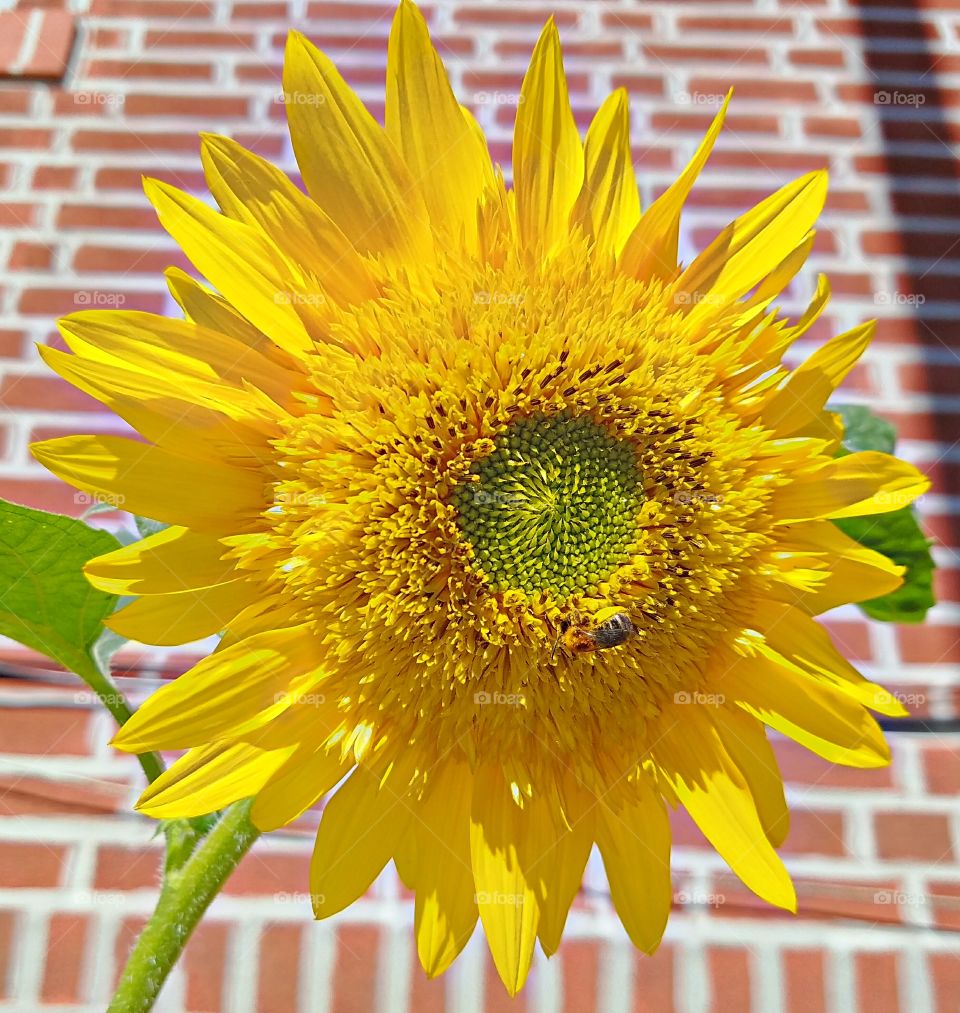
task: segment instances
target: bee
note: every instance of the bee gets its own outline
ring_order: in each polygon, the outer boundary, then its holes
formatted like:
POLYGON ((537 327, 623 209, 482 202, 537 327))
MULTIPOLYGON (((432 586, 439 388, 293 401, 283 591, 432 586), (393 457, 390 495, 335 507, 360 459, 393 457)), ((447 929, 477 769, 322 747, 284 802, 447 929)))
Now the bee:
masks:
POLYGON ((628 614, 619 607, 613 606, 599 610, 587 621, 576 613, 573 620, 563 620, 551 655, 553 662, 558 647, 562 641, 566 650, 575 657, 582 653, 608 649, 625 644, 635 634, 635 627, 628 614))

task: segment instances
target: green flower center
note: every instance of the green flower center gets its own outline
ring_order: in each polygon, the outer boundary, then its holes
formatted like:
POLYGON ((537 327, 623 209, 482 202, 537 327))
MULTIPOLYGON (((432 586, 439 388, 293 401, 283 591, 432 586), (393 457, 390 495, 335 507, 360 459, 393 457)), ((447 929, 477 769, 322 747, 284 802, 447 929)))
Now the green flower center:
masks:
POLYGON ((529 595, 546 591, 558 600, 575 594, 595 593, 595 586, 628 560, 635 532, 635 519, 642 500, 642 485, 634 448, 588 418, 536 416, 514 423, 494 440, 494 450, 470 469, 476 480, 458 487, 455 497, 461 531, 474 550, 477 567, 497 591, 520 589, 529 595))

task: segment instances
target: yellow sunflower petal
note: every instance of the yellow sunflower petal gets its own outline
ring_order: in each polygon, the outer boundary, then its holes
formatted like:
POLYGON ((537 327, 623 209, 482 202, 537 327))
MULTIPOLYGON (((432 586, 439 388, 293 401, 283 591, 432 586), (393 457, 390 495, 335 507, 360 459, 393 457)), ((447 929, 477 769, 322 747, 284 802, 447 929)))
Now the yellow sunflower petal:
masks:
POLYGON ((476 248, 478 204, 489 174, 489 159, 484 142, 471 127, 451 89, 442 62, 431 42, 425 20, 413 3, 402 0, 393 21, 388 49, 385 124, 387 134, 403 157, 408 168, 422 190, 434 228, 449 241, 462 242, 471 250, 476 248))
POLYGON ((677 293, 686 296, 684 304, 690 307, 688 318, 693 321, 715 313, 717 304, 737 299, 749 291, 804 240, 821 212, 827 192, 827 172, 822 170, 807 175, 785 186, 728 226, 689 266, 677 281, 677 293))
POLYGON ((191 531, 181 526, 170 526, 145 538, 90 560, 83 569, 93 585, 107 592, 120 595, 143 594, 162 594, 220 584, 234 574, 234 563, 221 558, 227 548, 215 538, 191 531))
POLYGON ((842 604, 867 600, 895 591, 903 582, 904 569, 881 554, 865 547, 839 530, 832 522, 814 522, 791 524, 784 529, 779 549, 788 558, 812 558, 816 563, 822 577, 814 589, 802 592, 791 591, 791 601, 815 616, 842 604))
POLYGON ((302 626, 257 635, 205 658, 188 671, 150 696, 116 734, 112 745, 127 752, 140 752, 153 749, 174 749, 198 745, 239 730, 249 720, 259 714, 271 715, 286 707, 288 687, 298 677, 304 676, 317 668, 321 655, 317 640, 302 626))
POLYGON ((258 793, 251 811, 251 820, 260 831, 267 832, 281 828, 296 819, 335 786, 350 769, 352 761, 342 757, 339 744, 335 742, 316 747, 314 740, 335 727, 336 712, 333 706, 329 710, 317 708, 317 724, 311 732, 311 739, 288 758, 258 793))
POLYGON ((165 645, 185 644, 222 631, 239 612, 261 596, 261 590, 255 582, 244 579, 235 579, 208 587, 144 596, 106 618, 103 623, 110 629, 129 640, 150 644, 165 645))
POLYGON ((545 27, 534 50, 521 90, 514 133, 513 154, 514 185, 520 240, 527 250, 541 249, 546 252, 567 233, 569 216, 580 190, 584 175, 583 149, 570 106, 559 37, 552 17, 545 27))
POLYGON ((209 461, 189 460, 152 446, 122 438, 106 436, 70 436, 32 444, 31 451, 40 463, 69 484, 108 497, 130 512, 168 523, 183 524, 202 531, 223 532, 250 524, 264 507, 264 478, 253 471, 223 466, 209 461), (196 494, 198 489, 204 489, 203 497, 196 494))
POLYGON ((826 630, 814 620, 788 604, 771 601, 758 601, 754 606, 750 626, 763 635, 763 642, 755 645, 755 649, 777 663, 789 665, 804 674, 823 680, 873 710, 894 717, 904 716, 908 713, 884 688, 865 679, 835 648, 826 630))
POLYGON ((478 917, 470 850, 470 818, 472 791, 472 777, 466 764, 441 762, 442 769, 435 783, 417 809, 414 830, 417 851, 424 859, 417 862, 416 879, 415 931, 419 958, 428 976, 433 977, 442 973, 453 961, 471 937, 478 917))
POLYGON ((551 848, 542 857, 543 876, 546 882, 546 895, 542 903, 538 934, 544 954, 550 956, 557 951, 570 908, 581 886, 585 867, 594 843, 595 829, 595 816, 591 813, 582 816, 574 822, 572 829, 559 832, 551 848))
POLYGON ((676 272, 678 264, 678 253, 681 212, 693 186, 707 160, 720 133, 732 95, 730 91, 693 157, 676 181, 643 213, 639 222, 627 240, 620 258, 620 268, 624 273, 641 280, 649 280, 654 278, 671 279, 676 272))
POLYGON ((293 354, 303 353, 312 346, 311 338, 298 309, 309 319, 315 315, 310 309, 315 305, 306 298, 295 300, 291 296, 297 286, 292 278, 283 274, 278 250, 257 229, 218 213, 196 198, 160 181, 145 179, 144 191, 157 213, 160 222, 201 274, 252 323, 280 347, 293 354))
POLYGON ((726 750, 747 784, 755 803, 758 816, 768 839, 776 849, 786 840, 790 827, 790 817, 778 764, 762 723, 741 710, 721 706, 716 709, 714 723, 726 750))
POLYGON ((618 89, 607 98, 596 114, 587 133, 584 147, 585 175, 583 185, 571 215, 571 226, 579 225, 587 236, 595 240, 598 247, 619 255, 624 243, 636 226, 640 216, 640 201, 631 155, 628 97, 625 89, 618 89))
POLYGON ((708 707, 688 703, 671 707, 661 715, 661 735, 652 751, 662 774, 706 837, 745 885, 769 903, 792 911, 796 910, 796 897, 789 875, 767 839, 749 786, 724 746, 708 707))
POLYGON ((329 917, 346 907, 366 892, 390 859, 399 841, 408 830, 410 819, 409 803, 388 784, 382 788, 376 776, 359 766, 332 797, 324 809, 311 862, 310 879, 316 918, 329 917))
POLYGON ((367 267, 346 236, 328 215, 298 189, 283 172, 228 137, 204 134, 201 151, 209 188, 225 212, 249 225, 257 226, 299 266, 308 272, 320 293, 341 303, 360 303, 377 295, 378 291, 367 267))
POLYGON ((880 728, 862 704, 822 681, 803 675, 791 668, 761 657, 738 659, 718 674, 718 685, 728 701, 733 701, 758 718, 831 762, 862 768, 883 766, 889 763, 890 753, 880 728))
POLYGON ((414 180, 390 139, 336 70, 332 62, 299 33, 290 32, 284 64, 283 83, 288 120, 294 151, 309 194, 340 228, 360 254, 375 253, 414 264, 432 254, 428 217, 419 184, 414 180))
POLYGON ((820 518, 838 518, 870 515, 894 511, 908 505, 929 488, 931 482, 912 465, 886 454, 872 451, 864 451, 824 462, 798 473, 790 484, 776 491, 772 500, 772 510, 782 523, 820 518))
POLYGON ((830 340, 793 371, 780 389, 776 391, 763 407, 761 416, 763 424, 781 436, 787 436, 817 421, 828 399, 854 366, 868 346, 876 331, 876 322, 868 322, 830 340))
POLYGON ((621 808, 601 803, 597 827, 597 841, 609 882, 612 902, 632 942, 644 952, 653 953, 658 947, 664 931, 672 902, 670 867, 671 832, 665 806, 659 794, 643 775, 629 786, 636 791, 636 801, 621 808))
POLYGON ((470 828, 472 864, 479 913, 494 963, 507 991, 512 997, 522 988, 530 967, 537 936, 540 910, 537 887, 520 859, 528 832, 522 811, 511 798, 498 769, 482 768, 475 775, 470 828))

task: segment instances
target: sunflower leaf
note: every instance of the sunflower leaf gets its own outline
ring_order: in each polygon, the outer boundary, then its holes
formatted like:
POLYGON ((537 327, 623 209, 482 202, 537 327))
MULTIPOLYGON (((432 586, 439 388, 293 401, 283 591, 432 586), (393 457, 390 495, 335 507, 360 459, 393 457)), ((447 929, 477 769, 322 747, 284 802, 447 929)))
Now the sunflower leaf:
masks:
MULTIPOLYGON (((933 588, 933 573, 935 565, 930 550, 930 540, 923 534, 914 507, 909 506, 894 512, 863 517, 841 519, 834 522, 846 534, 864 546, 880 553, 906 569, 902 586, 891 593, 860 603, 859 608, 867 615, 879 621, 905 623, 918 623, 924 620, 928 611, 935 603, 933 588)), ((896 442, 895 429, 889 422, 873 414, 866 406, 830 406, 842 416, 845 430, 842 445, 836 456, 869 450, 893 454, 896 442)))
POLYGON ((114 610, 117 596, 93 588, 84 577, 83 566, 90 558, 119 548, 119 542, 108 532, 91 528, 80 520, 32 509, 0 500, 0 633, 42 653, 84 678, 93 664, 92 649, 102 632, 102 620, 114 610))

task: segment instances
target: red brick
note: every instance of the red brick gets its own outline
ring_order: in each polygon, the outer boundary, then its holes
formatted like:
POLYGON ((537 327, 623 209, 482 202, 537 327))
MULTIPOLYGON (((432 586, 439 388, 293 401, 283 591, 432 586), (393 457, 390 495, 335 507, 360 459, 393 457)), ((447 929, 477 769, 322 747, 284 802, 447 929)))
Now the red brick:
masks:
POLYGON ((904 859, 927 862, 944 862, 953 860, 949 823, 946 816, 938 813, 909 812, 876 813, 874 824, 877 852, 882 859, 904 859))
POLYGON ((790 49, 789 54, 790 62, 796 66, 839 68, 845 65, 844 51, 839 47, 835 49, 790 49))
POLYGON ((121 206, 107 205, 65 204, 60 207, 57 218, 57 228, 91 230, 106 228, 119 229, 154 229, 158 228, 156 214, 150 206, 121 206))
POLYGON ((49 79, 60 79, 65 74, 76 31, 75 18, 67 11, 48 11, 43 14, 39 32, 39 39, 35 51, 23 69, 22 76, 49 79))
POLYGON ((66 859, 66 847, 36 842, 0 842, 0 889, 16 888, 20 889, 43 888, 52 889, 62 885, 62 874, 66 859))
POLYGON ((562 945, 564 1009, 570 1013, 594 1008, 595 1000, 599 983, 600 953, 601 944, 599 940, 572 940, 562 945))
MULTIPOLYGON (((25 115, 30 111, 32 91, 26 88, 20 89, 8 88, 0 92, 0 114, 9 115, 25 115)), ((2 28, 2 19, 5 15, 0 15, 0 28, 2 28)), ((2 60, 2 52, 0 52, 0 60, 2 60)), ((1 48, 4 42, 0 42, 1 48)))
POLYGON ((22 13, 12 12, 0 13, 0 77, 6 78, 12 76, 14 66, 20 56, 21 48, 26 32, 26 22, 22 13))
POLYGON ((446 995, 447 991, 447 980, 445 976, 431 979, 427 977, 415 953, 411 957, 411 977, 409 1009, 414 1010, 418 1013, 446 1013, 447 1007, 446 995))
POLYGON ((731 85, 734 89, 734 102, 738 99, 758 101, 807 103, 817 101, 817 92, 813 82, 793 79, 776 79, 759 77, 746 79, 693 77, 686 88, 689 94, 724 95, 731 85))
POLYGON ((855 957, 855 969, 859 1009, 869 1009, 872 1013, 900 1013, 898 982, 898 955, 896 951, 884 952, 858 953, 855 957))
POLYGON ((167 31, 150 31, 146 32, 145 48, 149 50, 155 48, 202 48, 223 51, 235 48, 247 50, 253 49, 256 43, 256 35, 251 32, 217 31, 190 31, 171 30, 167 31))
MULTIPOLYGON (((89 751, 89 715, 87 711, 77 708, 46 707, 42 708, 19 708, 15 710, 0 710, 0 740, 4 753, 42 755, 87 755, 89 751)), ((0 392, 0 402, 5 400, 0 392)))
POLYGON ((788 836, 782 847, 784 854, 814 854, 841 857, 845 854, 844 836, 844 821, 842 812, 823 810, 807 810, 794 807, 790 815, 790 828, 788 836))
POLYGON ((56 189, 71 190, 76 184, 77 171, 75 167, 66 166, 40 165, 34 170, 32 185, 34 189, 56 189))
POLYGON ((829 38, 835 36, 859 36, 866 39, 923 39, 932 40, 938 38, 939 32, 937 25, 931 21, 909 19, 889 20, 881 20, 865 17, 855 18, 826 18, 818 19, 817 26, 823 36, 829 38))
POLYGON ((124 787, 120 784, 98 779, 94 782, 72 782, 64 783, 54 780, 17 776, 0 778, 0 816, 47 815, 90 815, 114 813, 126 808, 124 787))
POLYGON ((119 17, 170 18, 178 21, 190 19, 209 19, 212 13, 212 4, 191 0, 92 0, 91 15, 103 17, 119 17))
POLYGON ((298 853, 277 853, 254 849, 243 860, 227 882, 225 889, 227 893, 245 895, 267 895, 304 892, 304 910, 308 909, 309 855, 298 853))
POLYGON ((178 119, 189 118, 199 118, 205 120, 246 117, 249 110, 247 99, 230 96, 199 96, 173 95, 168 94, 128 94, 124 103, 124 112, 130 116, 173 117, 178 119))
POLYGON ((714 63, 729 64, 730 68, 757 65, 769 66, 770 61, 768 53, 763 49, 744 49, 739 47, 727 48, 715 46, 706 46, 651 44, 643 47, 643 52, 655 62, 667 64, 680 63, 714 63))
POLYGON ((783 986, 786 1003, 785 1013, 826 1013, 826 1001, 824 981, 825 963, 824 951, 818 950, 785 950, 782 955, 783 977, 783 986))
POLYGON ((333 1008, 339 1013, 367 1013, 375 1008, 377 955, 379 947, 380 932, 376 927, 341 924, 336 933, 336 956, 332 986, 333 1008))
POLYGON ((202 920, 188 941, 182 959, 186 977, 186 1008, 190 1010, 218 1011, 223 1010, 223 989, 226 967, 228 932, 228 923, 210 919, 208 915, 202 920))
POLYGON ((862 132, 860 123, 857 119, 848 117, 809 117, 804 120, 804 130, 807 135, 813 137, 844 138, 856 139, 860 137, 862 132))
POLYGON ((952 881, 930 881, 928 885, 928 895, 932 908, 934 924, 937 928, 954 932, 960 931, 960 883, 952 881))
POLYGON ((678 21, 678 28, 681 35, 700 32, 712 35, 719 33, 734 33, 739 34, 756 33, 762 36, 778 37, 793 34, 795 27, 791 17, 736 17, 725 15, 708 17, 681 17, 678 21))
POLYGON ((936 1003, 936 1013, 956 1013, 956 999, 960 992, 960 959, 954 951, 944 953, 932 953, 927 955, 927 964, 934 986, 934 991, 936 1003))
POLYGON ((743 948, 711 947, 706 954, 711 984, 711 994, 722 998, 724 1009, 735 1010, 751 1010, 750 969, 749 951, 743 948))
POLYGON ((47 1003, 78 1003, 84 998, 81 989, 85 950, 88 944, 89 919, 83 915, 68 913, 54 913, 50 918, 46 945, 44 974, 41 987, 41 996, 47 1003))
POLYGON ((37 209, 36 205, 21 203, 7 203, 0 206, 0 227, 16 229, 27 227, 35 223, 37 209))
POLYGON ((893 787, 893 767, 871 769, 853 768, 830 763, 797 743, 785 738, 777 738, 773 743, 783 779, 786 783, 829 788, 843 788, 857 790, 883 790, 893 787))
POLYGON ((137 132, 130 130, 92 130, 84 129, 75 131, 72 138, 72 148, 78 152, 119 152, 156 153, 162 151, 194 152, 198 151, 198 139, 195 133, 145 132, 137 132))
POLYGON ((101 412, 103 409, 100 403, 52 374, 46 373, 41 375, 31 374, 7 374, 0 385, 0 403, 8 408, 61 411, 84 411, 101 412))
POLYGON ((17 243, 13 248, 8 266, 14 270, 36 270, 45 271, 51 267, 54 248, 48 244, 43 243, 22 241, 17 243))
POLYGON ((165 296, 159 292, 140 292, 128 291, 124 293, 88 290, 32 288, 22 294, 18 306, 20 312, 26 315, 40 315, 48 318, 54 316, 92 308, 122 308, 128 310, 139 310, 156 313, 162 312, 166 304, 165 296))
POLYGON ((269 924, 264 926, 260 941, 259 966, 269 968, 269 975, 260 975, 259 996, 256 1008, 259 1013, 287 1013, 298 1008, 298 994, 300 954, 303 926, 295 924, 269 924))
POLYGON ((94 879, 94 889, 103 891, 153 889, 159 886, 162 869, 162 850, 158 848, 147 848, 101 845, 97 852, 94 879))
POLYGON ((188 61, 164 63, 159 61, 127 60, 100 58, 89 60, 85 66, 86 77, 92 79, 142 79, 153 80, 170 78, 177 81, 198 80, 211 80, 213 75, 213 64, 188 61))

